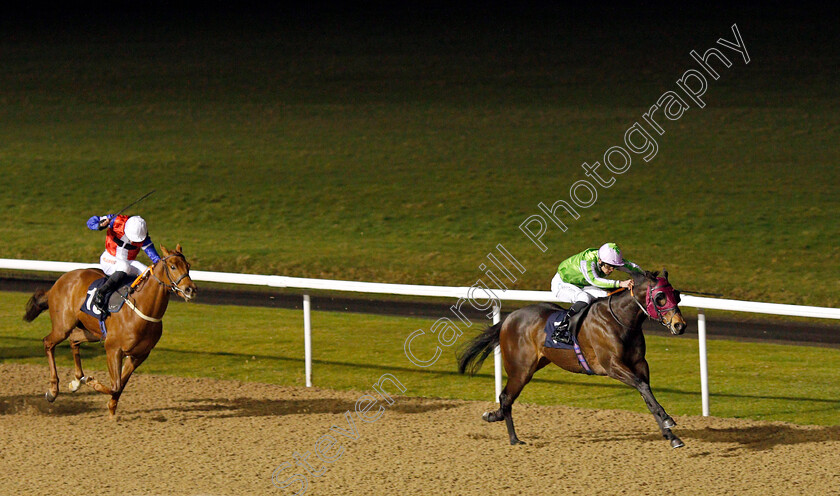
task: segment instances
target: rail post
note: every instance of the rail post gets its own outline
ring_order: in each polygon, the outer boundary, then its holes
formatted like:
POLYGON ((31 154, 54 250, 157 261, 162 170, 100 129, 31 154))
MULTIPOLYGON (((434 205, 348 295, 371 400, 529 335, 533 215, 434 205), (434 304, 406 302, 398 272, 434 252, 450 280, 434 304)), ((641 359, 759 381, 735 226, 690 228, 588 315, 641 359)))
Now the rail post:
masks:
POLYGON ((305 364, 305 375, 306 387, 312 387, 312 354, 311 331, 311 304, 310 295, 304 293, 303 298, 304 330, 305 364))
POLYGON ((706 335, 706 322, 704 310, 698 307, 698 339, 700 367, 702 416, 710 416, 709 399, 708 371, 707 360, 706 335))
MULTIPOLYGON (((498 344, 494 350, 495 399, 493 400, 498 402, 502 389, 502 363, 500 346, 498 344)), ((500 307, 493 307, 493 325, 500 323, 500 307)))

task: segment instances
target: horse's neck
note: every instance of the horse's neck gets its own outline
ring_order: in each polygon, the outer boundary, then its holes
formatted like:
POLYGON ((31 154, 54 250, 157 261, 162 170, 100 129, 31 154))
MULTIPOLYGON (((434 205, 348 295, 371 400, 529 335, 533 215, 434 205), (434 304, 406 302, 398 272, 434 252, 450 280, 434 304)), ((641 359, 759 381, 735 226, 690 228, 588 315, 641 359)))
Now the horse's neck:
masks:
MULTIPOLYGON (((639 302, 638 297, 640 291, 625 291, 621 296, 615 310, 618 315, 623 318, 622 322, 629 325, 631 329, 640 329, 646 315, 642 309, 644 302, 639 302)), ((646 288, 640 293, 645 295, 646 288)))
POLYGON ((140 290, 136 292, 136 300, 138 307, 155 315, 164 313, 168 304, 169 298, 169 293, 168 289, 162 282, 162 278, 163 274, 158 274, 157 268, 153 266, 151 276, 147 278, 140 290))

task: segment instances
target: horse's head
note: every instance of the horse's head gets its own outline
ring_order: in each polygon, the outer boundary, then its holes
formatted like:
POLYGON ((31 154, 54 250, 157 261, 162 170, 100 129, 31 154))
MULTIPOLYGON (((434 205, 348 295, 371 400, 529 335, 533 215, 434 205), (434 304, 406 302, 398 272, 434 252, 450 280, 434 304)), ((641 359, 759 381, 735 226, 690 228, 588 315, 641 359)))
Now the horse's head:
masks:
POLYGON ((173 291, 180 295, 186 301, 191 301, 197 294, 197 289, 189 274, 190 265, 187 261, 182 252, 181 244, 178 244, 174 251, 170 251, 165 247, 161 245, 161 250, 163 257, 159 263, 163 268, 163 282, 173 291))
POLYGON ((661 277, 657 272, 647 272, 642 276, 634 277, 634 290, 643 290, 645 295, 643 309, 651 319, 655 319, 670 330, 673 335, 680 335, 684 333, 687 325, 678 306, 680 299, 679 293, 669 284, 667 271, 663 269, 661 277))

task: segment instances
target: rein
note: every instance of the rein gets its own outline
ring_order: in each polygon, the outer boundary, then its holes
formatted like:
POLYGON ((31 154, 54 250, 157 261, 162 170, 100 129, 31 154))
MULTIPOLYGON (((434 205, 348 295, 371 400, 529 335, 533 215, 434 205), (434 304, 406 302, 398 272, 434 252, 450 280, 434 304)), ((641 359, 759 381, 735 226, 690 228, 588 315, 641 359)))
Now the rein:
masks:
MULTIPOLYGON (((650 314, 648 312, 638 301, 635 297, 632 286, 630 287, 630 291, 632 298, 632 299, 636 304, 644 313, 648 318, 652 318, 650 314)), ((646 300, 649 296, 650 292, 650 284, 648 284, 648 286, 646 294, 646 300)))
MULTIPOLYGON (((673 294, 673 289, 665 279, 659 278, 656 282, 656 286, 653 286, 649 283, 646 291, 645 298, 648 308, 653 309, 649 312, 636 298, 631 285, 630 287, 630 293, 633 301, 642 311, 647 317, 654 320, 650 312, 655 311, 657 317, 655 320, 664 326, 668 327, 664 319, 664 313, 677 307, 678 300, 674 302, 672 307, 665 308, 661 308, 655 304, 651 297, 651 293, 656 290, 661 290, 653 297, 657 298, 663 292, 667 293, 670 290, 673 294), (665 281, 663 286, 662 281, 665 281)), ((626 328, 630 329, 630 327, 621 322, 612 309, 611 304, 612 292, 608 300, 608 307, 614 319, 621 325, 626 328)), ((667 300, 670 302, 671 298, 667 300)))
MULTIPOLYGON (((632 329, 632 327, 627 325, 622 322, 615 313, 612 307, 611 303, 613 295, 621 292, 627 290, 623 288, 616 291, 611 292, 608 296, 608 308, 614 320, 618 323, 623 327, 627 329, 632 329)), ((633 301, 638 305, 638 301, 636 300, 631 288, 630 290, 633 301)), ((644 308, 641 309, 644 311, 644 308)), ((647 312, 644 313, 647 315, 647 312)))
MULTIPOLYGON (((613 310, 611 304, 612 296, 617 293, 619 293, 624 290, 618 290, 609 294, 608 303, 608 307, 612 316, 616 321, 618 323, 625 328, 630 329, 632 328, 620 321, 620 320, 613 310)), ((648 311, 636 298, 631 285, 629 289, 633 302, 643 311, 647 318, 653 318, 648 311)), ((656 319, 660 324, 665 325, 662 314, 657 307, 657 315, 658 319, 656 319)), ((646 301, 650 299, 651 287, 649 283, 646 293, 646 301)))

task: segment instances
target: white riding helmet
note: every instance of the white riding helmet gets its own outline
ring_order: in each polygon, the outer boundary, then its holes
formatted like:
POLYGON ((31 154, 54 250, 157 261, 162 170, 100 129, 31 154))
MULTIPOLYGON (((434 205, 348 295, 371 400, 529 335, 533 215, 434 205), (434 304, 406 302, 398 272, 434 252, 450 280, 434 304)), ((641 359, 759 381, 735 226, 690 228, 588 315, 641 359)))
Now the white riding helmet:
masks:
POLYGON ((145 220, 139 216, 132 216, 125 223, 124 229, 126 237, 133 243, 139 243, 146 239, 147 235, 147 225, 145 220))
POLYGON ((621 251, 615 243, 605 243, 598 249, 598 258, 604 263, 614 266, 622 266, 624 263, 621 251))

